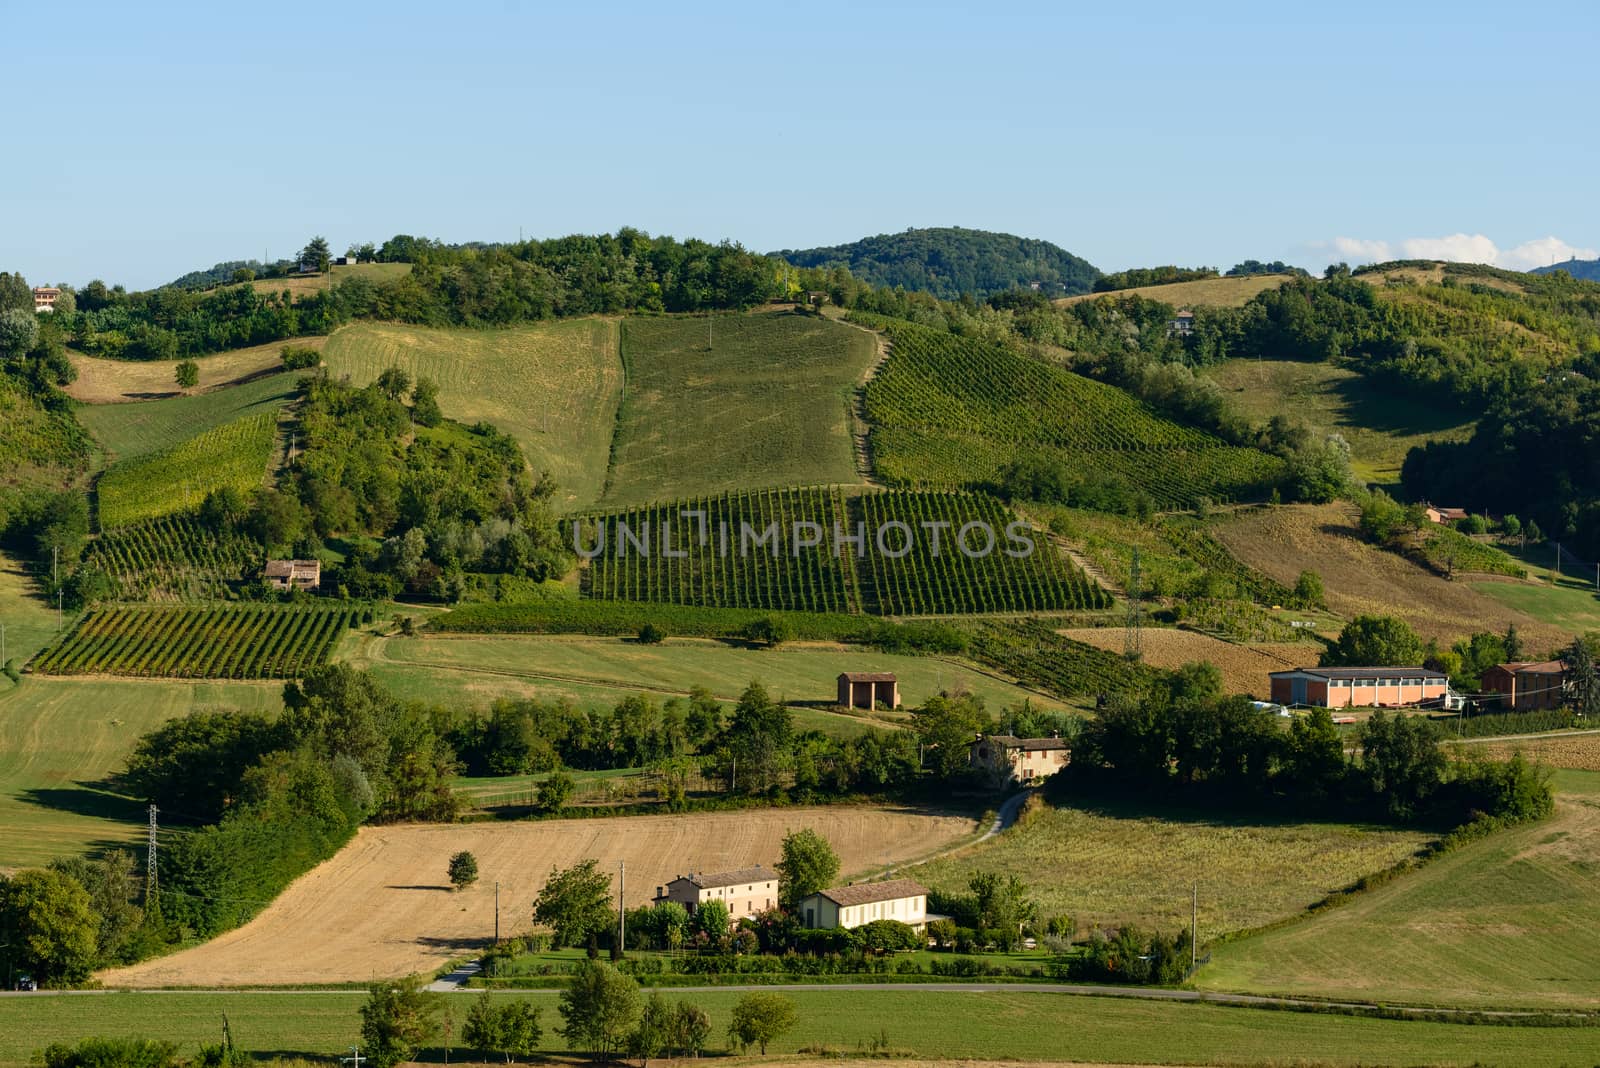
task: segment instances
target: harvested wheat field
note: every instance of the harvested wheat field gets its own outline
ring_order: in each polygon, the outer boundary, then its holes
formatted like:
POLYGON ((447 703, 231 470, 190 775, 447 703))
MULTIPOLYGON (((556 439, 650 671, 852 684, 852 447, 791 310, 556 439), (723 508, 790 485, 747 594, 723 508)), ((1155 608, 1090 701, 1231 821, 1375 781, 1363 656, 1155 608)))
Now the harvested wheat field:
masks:
MULTIPOLYGON (((1140 633, 1143 662, 1159 668, 1175 669, 1189 663, 1207 661, 1215 665, 1222 674, 1224 692, 1248 694, 1265 699, 1270 693, 1269 673, 1316 661, 1321 647, 1308 644, 1294 645, 1277 644, 1263 649, 1233 643, 1195 631, 1164 628, 1146 628, 1140 633)), ((1058 631, 1063 636, 1116 653, 1123 653, 1125 638, 1123 628, 1077 628, 1058 631)))
POLYGON ((97 358, 74 353, 69 357, 79 376, 65 390, 73 399, 89 404, 115 404, 207 392, 282 369, 281 350, 285 345, 299 345, 321 350, 327 341, 326 337, 316 336, 291 339, 194 358, 199 370, 198 385, 190 390, 180 390, 175 381, 177 361, 140 361, 97 358))
POLYGON ((1509 759, 1513 753, 1520 751, 1526 759, 1555 768, 1588 771, 1600 771, 1600 732, 1551 738, 1512 740, 1486 743, 1481 749, 1493 759, 1509 759))
POLYGON ((1476 631, 1503 632, 1513 621, 1526 642, 1535 649, 1555 648, 1570 642, 1570 635, 1525 613, 1507 607, 1465 582, 1446 580, 1396 554, 1368 544, 1360 538, 1353 507, 1345 502, 1326 505, 1295 505, 1246 511, 1215 523, 1210 530, 1239 560, 1292 587, 1301 570, 1315 570, 1323 579, 1329 609, 1346 618, 1368 613, 1396 615, 1404 619, 1424 638, 1452 641, 1476 631))
POLYGON ((501 931, 507 936, 530 928, 532 902, 551 871, 594 857, 608 873, 625 861, 627 906, 647 904, 657 887, 681 873, 776 864, 784 834, 807 826, 830 840, 847 876, 930 855, 976 833, 979 823, 968 817, 930 815, 899 807, 839 806, 834 807, 506 823, 409 825, 363 828, 345 849, 295 882, 255 920, 204 945, 99 976, 106 985, 118 987, 231 986, 365 981, 432 970, 449 960, 489 944, 494 931, 494 883, 500 883, 501 931), (453 892, 445 875, 449 856, 463 849, 476 854, 481 879, 465 891, 453 892))

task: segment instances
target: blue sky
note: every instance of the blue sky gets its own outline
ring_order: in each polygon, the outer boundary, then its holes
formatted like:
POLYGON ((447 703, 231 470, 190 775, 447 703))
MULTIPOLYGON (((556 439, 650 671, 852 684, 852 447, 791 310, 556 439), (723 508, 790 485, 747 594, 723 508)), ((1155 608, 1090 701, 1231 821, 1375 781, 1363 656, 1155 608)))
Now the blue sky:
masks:
POLYGON ((539 5, 519 2, 256 5, 76 4, 64 9, 0 0, 8 42, 0 83, 13 115, 0 161, 0 269, 21 270, 34 282, 103 279, 143 288, 222 260, 290 255, 315 232, 337 247, 405 232, 462 242, 640 227, 654 233, 736 240, 758 250, 831 244, 912 226, 965 225, 1051 239, 1105 269, 1170 262, 1227 266, 1247 256, 1320 266, 1330 260, 1431 254, 1525 266, 1600 247, 1592 68, 1600 35, 1600 4, 1197 4, 539 5))

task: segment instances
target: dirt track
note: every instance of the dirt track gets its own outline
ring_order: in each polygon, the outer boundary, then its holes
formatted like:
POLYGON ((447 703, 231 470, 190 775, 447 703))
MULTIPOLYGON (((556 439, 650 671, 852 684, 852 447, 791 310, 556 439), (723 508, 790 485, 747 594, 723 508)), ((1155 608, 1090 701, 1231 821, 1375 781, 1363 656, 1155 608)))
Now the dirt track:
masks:
POLYGON ((347 848, 297 881, 253 922, 199 947, 99 976, 109 987, 224 986, 366 981, 428 970, 489 943, 494 930, 494 883, 500 881, 501 934, 515 934, 531 926, 531 902, 552 869, 593 857, 610 873, 626 861, 628 906, 646 903, 660 884, 685 871, 714 871, 777 861, 781 839, 790 830, 809 826, 831 840, 847 875, 925 856, 981 830, 975 820, 864 806, 509 823, 364 827, 347 848), (449 856, 465 848, 477 856, 481 881, 463 892, 452 892, 444 874, 449 856))

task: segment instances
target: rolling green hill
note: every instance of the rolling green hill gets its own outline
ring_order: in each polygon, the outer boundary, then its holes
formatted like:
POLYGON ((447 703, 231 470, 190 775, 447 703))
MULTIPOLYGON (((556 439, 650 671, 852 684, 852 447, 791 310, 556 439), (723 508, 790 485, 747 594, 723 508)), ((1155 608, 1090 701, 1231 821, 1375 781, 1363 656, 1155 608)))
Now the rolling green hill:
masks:
POLYGON ((627 382, 618 419, 608 484, 602 500, 606 506, 634 504, 742 489, 858 482, 851 435, 850 397, 877 357, 875 339, 869 332, 821 318, 771 312, 707 317, 630 318, 623 322, 621 343, 627 382))
POLYGON ((77 418, 107 452, 113 464, 133 460, 174 447, 206 431, 240 419, 265 413, 276 413, 297 395, 299 376, 291 373, 271 374, 242 384, 201 394, 119 404, 101 404, 78 407, 77 418))
POLYGON ((954 227, 907 230, 896 234, 881 234, 846 245, 777 252, 779 256, 800 267, 848 267, 853 276, 876 286, 895 287, 928 292, 945 299, 955 299, 964 294, 986 295, 1038 284, 1043 291, 1068 294, 1087 292, 1100 273, 1091 264, 1049 242, 1000 233, 954 227))
POLYGON ((398 366, 414 378, 429 377, 440 387, 439 402, 447 417, 469 425, 485 420, 515 438, 535 471, 548 471, 556 482, 557 503, 569 506, 591 505, 601 494, 622 388, 622 370, 618 352, 618 325, 612 320, 585 318, 494 330, 437 329, 399 324, 359 323, 342 328, 330 338, 323 359, 332 377, 348 376, 355 385, 367 385, 389 366, 398 366))
POLYGON ((1263 495, 1282 465, 1276 459, 1256 450, 1230 446, 1210 434, 1163 418, 1125 392, 990 342, 944 333, 900 321, 862 317, 883 327, 894 343, 888 362, 866 389, 866 412, 872 427, 869 444, 878 475, 893 486, 980 486, 999 482, 1003 468, 1016 461, 1041 461, 1056 465, 1081 484, 1093 482, 1119 493, 1143 492, 1160 507, 1183 507, 1202 496, 1225 501, 1263 495))

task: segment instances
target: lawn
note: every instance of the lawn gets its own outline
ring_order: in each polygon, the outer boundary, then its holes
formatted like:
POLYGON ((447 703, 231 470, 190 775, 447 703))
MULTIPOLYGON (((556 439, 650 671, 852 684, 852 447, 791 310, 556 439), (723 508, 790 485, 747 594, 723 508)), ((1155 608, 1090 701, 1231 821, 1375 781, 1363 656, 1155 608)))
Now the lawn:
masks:
POLYGON ((1177 308, 1190 308, 1198 306, 1241 307, 1261 292, 1281 287, 1294 276, 1284 274, 1272 274, 1209 278, 1191 281, 1131 288, 1112 292, 1083 294, 1058 299, 1055 303, 1065 305, 1104 298, 1133 295, 1173 305, 1177 308))
POLYGON ((454 704, 485 704, 482 687, 501 681, 556 696, 584 694, 609 704, 627 693, 651 692, 661 697, 687 693, 693 686, 703 686, 722 699, 734 701, 751 680, 760 680, 774 696, 796 702, 828 704, 836 698, 836 676, 843 671, 893 671, 899 678, 903 706, 914 707, 938 692, 961 687, 982 697, 991 713, 1026 699, 1043 708, 1062 708, 1061 702, 999 680, 966 663, 941 658, 895 655, 820 643, 790 643, 777 649, 759 649, 707 639, 669 639, 659 645, 642 645, 629 639, 558 636, 508 636, 392 638, 367 642, 355 652, 355 663, 369 662, 381 680, 397 676, 415 679, 408 695, 454 704))
POLYGON ((1471 432, 1473 423, 1445 405, 1429 405, 1350 369, 1327 362, 1234 359, 1205 370, 1202 374, 1216 382, 1232 405, 1254 422, 1264 422, 1273 415, 1290 413, 1319 430, 1340 433, 1351 446, 1353 471, 1361 481, 1391 485, 1398 482, 1400 467, 1409 449, 1436 440, 1464 440, 1471 432))
POLYGON ((905 873, 938 890, 962 891, 975 870, 1018 876, 1029 884, 1045 915, 1073 915, 1080 931, 1129 923, 1173 934, 1189 926, 1191 889, 1199 884, 1198 928, 1202 943, 1228 932, 1252 928, 1295 914, 1330 893, 1415 853, 1430 837, 1419 832, 1328 822, 1291 822, 1264 814, 1251 820, 1201 817, 1181 811, 1163 811, 1109 804, 1096 809, 1046 808, 997 838, 958 855, 910 869, 905 873))
POLYGON ((77 417, 107 452, 111 462, 130 460, 171 448, 213 428, 264 412, 275 412, 295 396, 299 375, 281 372, 207 393, 122 404, 98 404, 77 408, 77 417))
POLYGON ((164 721, 184 715, 197 708, 234 708, 275 711, 281 704, 282 683, 116 681, 60 679, 25 676, 21 686, 0 693, 0 849, 0 869, 41 864, 54 857, 114 846, 131 846, 144 836, 145 812, 140 805, 107 789, 102 781, 122 769, 138 738, 164 721))
MULTIPOLYGON (((175 383, 176 360, 164 361, 113 360, 72 353, 70 357, 79 377, 64 390, 74 399, 87 404, 127 403, 163 398, 176 398, 182 393, 175 383)), ((198 368, 198 386, 185 392, 190 395, 219 389, 282 369, 281 349, 288 344, 321 349, 327 339, 321 335, 289 339, 194 358, 198 368)))
POLYGON ((604 504, 625 505, 761 487, 859 482, 853 455, 849 405, 852 391, 877 358, 876 342, 871 333, 829 321, 786 312, 714 316, 707 348, 707 317, 630 318, 622 324, 622 346, 628 380, 604 504))
MULTIPOLYGON (((1026 992, 972 993, 889 989, 787 992, 797 1011, 797 1025, 770 1046, 770 1056, 815 1061, 820 1047, 846 1054, 862 1052, 872 1039, 887 1038, 891 1050, 930 1059, 1065 1061, 1096 1063, 1272 1065, 1305 1064, 1340 1066, 1389 1064, 1498 1065, 1540 1068, 1593 1063, 1600 1055, 1600 1032, 1593 1028, 1507 1027, 1373 1019, 1219 1006, 1026 992)), ((344 1055, 359 1036, 361 994, 240 992, 68 997, 37 996, 0 999, 0 1067, 22 1068, 43 1045, 92 1035, 155 1036, 178 1042, 184 1055, 218 1039, 222 1013, 239 1048, 256 1054, 344 1055)), ((736 992, 672 992, 668 998, 691 1000, 710 1014, 712 1049, 721 1049, 736 992)), ((539 1007, 546 1052, 563 1053, 554 991, 495 996, 528 1000, 539 1007)), ((472 995, 455 995, 449 1003, 457 1037, 472 995)), ((419 1058, 429 1062, 443 1061, 442 1043, 419 1058)), ((451 1062, 465 1061, 458 1037, 451 1062)))
POLYGON ((426 376, 438 383, 440 404, 448 417, 468 425, 485 420, 517 439, 535 472, 549 471, 557 486, 557 500, 564 508, 588 505, 598 498, 604 481, 623 383, 616 322, 602 319, 580 319, 495 330, 436 329, 398 324, 358 323, 337 330, 324 350, 324 360, 333 377, 348 375, 359 386, 374 380, 386 368, 397 365, 413 377, 426 376))
POLYGON ((1502 832, 1448 854, 1414 873, 1316 917, 1215 949, 1215 961, 1200 974, 1200 985, 1208 989, 1343 998, 1378 998, 1403 1003, 1594 1009, 1600 998, 1600 800, 1600 772, 1558 771, 1558 810, 1551 820, 1502 832))

